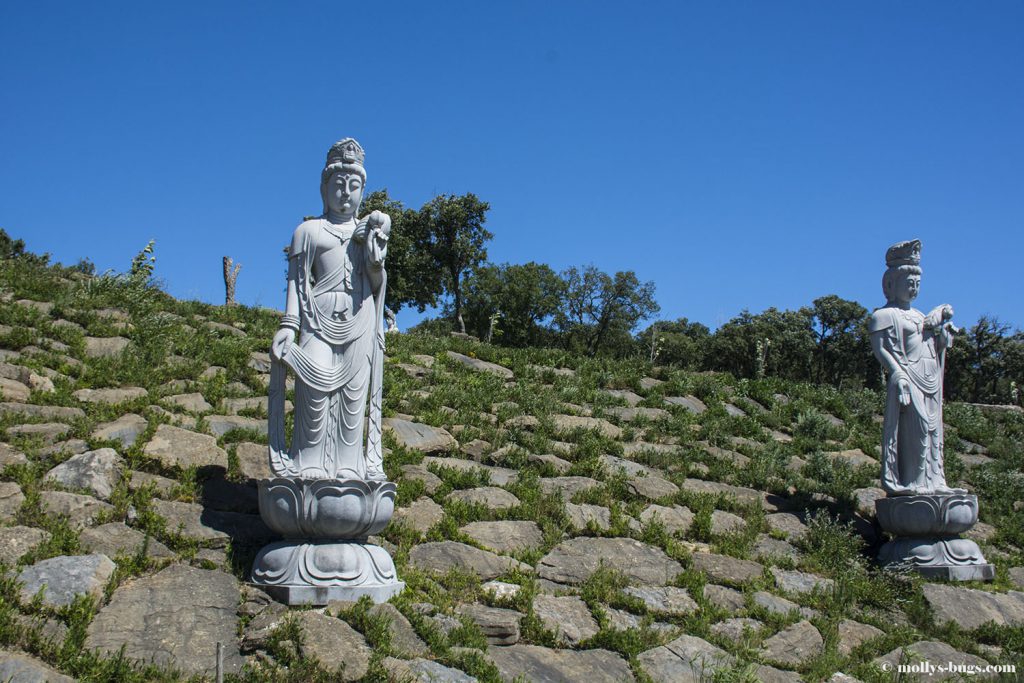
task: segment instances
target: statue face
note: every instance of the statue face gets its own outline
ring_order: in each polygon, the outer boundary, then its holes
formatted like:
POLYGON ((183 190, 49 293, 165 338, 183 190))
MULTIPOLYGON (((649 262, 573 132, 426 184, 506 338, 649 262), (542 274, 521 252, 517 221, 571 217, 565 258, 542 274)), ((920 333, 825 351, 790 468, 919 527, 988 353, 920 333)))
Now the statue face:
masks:
POLYGON ((901 273, 895 278, 894 289, 894 298, 901 303, 909 303, 916 299, 920 289, 921 275, 914 273, 901 273))
POLYGON ((354 215, 361 202, 363 190, 363 180, 358 174, 335 171, 330 177, 327 183, 327 190, 326 199, 329 210, 333 212, 338 213, 347 218, 354 215))

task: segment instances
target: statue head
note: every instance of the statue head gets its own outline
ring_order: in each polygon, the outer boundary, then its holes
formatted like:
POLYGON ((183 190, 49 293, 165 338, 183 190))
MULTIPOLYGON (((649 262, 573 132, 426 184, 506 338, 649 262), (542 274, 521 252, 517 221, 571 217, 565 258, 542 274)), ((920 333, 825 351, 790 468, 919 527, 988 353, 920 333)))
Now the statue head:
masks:
POLYGON ((335 143, 329 150, 324 168, 321 175, 321 193, 325 215, 332 210, 345 216, 356 216, 362 199, 366 178, 366 174, 363 164, 365 152, 358 142, 351 138, 345 138, 335 143))
POLYGON ((883 292, 889 305, 908 304, 916 298, 919 291, 922 271, 920 267, 921 247, 921 240, 912 240, 899 243, 892 246, 886 251, 886 258, 887 270, 883 276, 882 283, 883 292))

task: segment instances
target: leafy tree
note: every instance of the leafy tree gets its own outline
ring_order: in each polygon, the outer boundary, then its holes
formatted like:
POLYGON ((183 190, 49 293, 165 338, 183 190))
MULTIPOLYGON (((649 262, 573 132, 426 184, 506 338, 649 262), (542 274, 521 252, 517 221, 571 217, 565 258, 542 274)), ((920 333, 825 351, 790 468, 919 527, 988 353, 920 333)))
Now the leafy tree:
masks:
POLYGON ((631 332, 641 321, 658 312, 661 308, 654 299, 655 287, 654 282, 641 283, 633 271, 621 271, 612 276, 601 271, 591 264, 581 269, 574 267, 563 272, 562 276, 565 282, 565 295, 562 307, 556 317, 557 325, 562 332, 567 346, 591 354, 606 352, 624 353, 634 349, 631 332))
POLYGON ((763 370, 768 374, 799 381, 805 381, 810 377, 815 348, 815 338, 811 327, 812 311, 806 307, 797 311, 781 311, 775 308, 770 308, 759 314, 755 315, 745 310, 718 329, 709 341, 708 362, 710 369, 726 371, 740 377, 752 378, 758 374, 759 360, 763 358, 763 370))
MULTIPOLYGON (((1000 397, 1000 383, 1006 376, 1006 357, 1011 343, 1008 339, 1010 327, 993 316, 983 315, 974 326, 967 329, 954 343, 947 356, 946 394, 953 398, 975 402, 998 401, 1000 397)), ((1004 400, 1009 398, 1009 379, 1005 379, 1003 396, 1004 400)))
POLYGON ((465 315, 468 329, 478 337, 512 346, 542 345, 548 341, 551 331, 543 324, 558 312, 565 287, 564 281, 547 265, 532 262, 525 264, 485 264, 475 269, 464 283, 465 315))
POLYGON ((872 355, 867 330, 868 311, 860 304, 831 294, 814 300, 811 320, 817 346, 814 382, 829 383, 839 386, 846 380, 862 381, 866 378, 872 355))
POLYGON ((453 299, 453 316, 459 331, 465 333, 465 324, 462 313, 463 307, 462 279, 468 271, 487 259, 485 243, 494 237, 484 226, 489 204, 469 193, 463 196, 439 195, 422 207, 419 212, 419 219, 423 224, 421 228, 427 238, 428 250, 436 266, 443 275, 445 288, 453 299))
POLYGON ((685 317, 674 321, 657 321, 638 335, 638 342, 648 348, 651 362, 673 365, 690 370, 705 370, 707 348, 711 335, 709 328, 701 323, 691 322, 685 317))
POLYGON ((416 210, 407 208, 400 202, 391 198, 385 188, 369 194, 363 201, 361 210, 364 215, 376 210, 386 213, 392 218, 391 236, 389 240, 386 267, 388 279, 386 297, 386 305, 392 317, 405 306, 414 307, 421 312, 428 306, 436 305, 438 296, 444 291, 441 273, 435 266, 430 250, 429 237, 426 224, 416 210))

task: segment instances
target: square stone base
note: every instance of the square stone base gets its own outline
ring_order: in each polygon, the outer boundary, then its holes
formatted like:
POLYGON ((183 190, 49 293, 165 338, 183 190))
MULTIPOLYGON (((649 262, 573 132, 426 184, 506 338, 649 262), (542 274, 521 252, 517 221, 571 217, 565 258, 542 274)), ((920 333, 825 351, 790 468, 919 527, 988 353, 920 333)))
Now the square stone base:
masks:
POLYGON ((931 566, 922 566, 916 568, 919 573, 928 578, 935 578, 953 581, 992 581, 995 577, 995 565, 987 564, 965 565, 931 566))
POLYGON ((357 601, 364 596, 369 596, 376 603, 384 603, 404 589, 405 583, 397 580, 394 584, 373 586, 323 586, 301 585, 267 585, 255 584, 262 590, 278 601, 288 605, 310 605, 323 606, 334 600, 347 601, 357 601))

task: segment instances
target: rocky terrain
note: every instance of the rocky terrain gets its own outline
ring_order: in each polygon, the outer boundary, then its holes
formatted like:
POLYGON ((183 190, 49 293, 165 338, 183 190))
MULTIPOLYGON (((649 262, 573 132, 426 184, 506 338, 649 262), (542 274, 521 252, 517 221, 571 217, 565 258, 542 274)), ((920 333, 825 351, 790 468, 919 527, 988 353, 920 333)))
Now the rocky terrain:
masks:
MULTIPOLYGON (((220 644, 225 680, 280 681, 892 681, 894 665, 921 662, 1020 667, 1024 662, 1024 419, 1018 410, 947 405, 947 475, 980 495, 982 522, 971 532, 999 572, 992 584, 947 584, 876 569, 871 558, 881 538, 873 518, 882 396, 872 392, 679 372, 642 363, 577 357, 551 350, 509 350, 464 339, 390 334, 385 386, 389 477, 399 485, 399 510, 383 537, 408 588, 388 604, 334 603, 323 609, 287 609, 246 583, 254 552, 271 538, 258 515, 255 481, 269 475, 265 442, 267 347, 278 320, 274 311, 176 301, 143 282, 124 277, 91 277, 14 259, 0 265, 0 563, 0 680, 164 681, 214 678, 220 644)), ((1015 680, 993 670, 972 680, 1015 680)))

